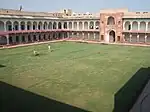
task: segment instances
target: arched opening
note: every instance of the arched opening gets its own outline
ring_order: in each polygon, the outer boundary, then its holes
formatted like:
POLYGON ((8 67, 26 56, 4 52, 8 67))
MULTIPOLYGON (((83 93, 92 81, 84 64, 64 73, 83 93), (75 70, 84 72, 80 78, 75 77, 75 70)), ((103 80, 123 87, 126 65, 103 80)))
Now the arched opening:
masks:
POLYGON ((36 30, 37 28, 37 22, 34 21, 33 24, 33 30, 36 30))
POLYGON ((27 30, 31 30, 31 22, 29 20, 27 23, 27 30))
POLYGON ((22 41, 24 44, 25 40, 25 36, 22 36, 22 41))
POLYGON ((53 23, 49 22, 48 29, 52 29, 52 24, 53 23))
POLYGON ((8 31, 12 31, 12 25, 11 21, 7 21, 6 24, 6 30, 8 31))
POLYGON ((33 22, 33 30, 36 30, 37 28, 37 22, 33 22))
POLYGON ((0 21, 0 31, 4 31, 4 22, 2 21, 0 21))
POLYGON ((113 30, 109 32, 109 41, 111 42, 115 42, 115 32, 113 30))
POLYGON ((44 28, 44 30, 47 29, 47 22, 44 22, 43 30, 44 28))
POLYGON ((56 28, 57 24, 55 21, 53 24, 53 29, 56 29, 57 27, 56 28))
POLYGON ((74 22, 74 29, 77 29, 77 22, 74 22))
POLYGON ((16 42, 19 43, 20 41, 19 36, 16 36, 16 42))
POLYGON ((33 40, 36 41, 37 41, 36 36, 37 35, 33 35, 33 40))
POLYGON ((92 29, 94 29, 94 22, 91 21, 90 24, 89 28, 92 29))
POLYGON ((11 35, 9 38, 9 44, 12 44, 13 43, 13 39, 11 35))
POLYGON ((21 27, 20 25, 21 30, 25 30, 25 22, 23 21, 20 23, 21 27))
POLYGON ((43 38, 45 41, 46 39, 46 35, 44 33, 43 38))
POLYGON ((58 29, 62 29, 62 25, 60 21, 58 24, 58 29))
POLYGON ((16 20, 13 24, 13 30, 19 30, 19 24, 16 20))
POLYGON ((82 22, 79 22, 79 28, 80 30, 84 28, 83 27, 82 22))
POLYGON ((124 25, 125 29, 126 30, 131 30, 131 25, 129 21, 128 21, 126 22, 125 23, 125 27, 124 25))
POLYGON ((88 22, 84 22, 84 29, 88 29, 88 22))
POLYGON ((72 29, 72 22, 69 22, 69 29, 72 29))
POLYGON ((108 16, 107 25, 115 25, 115 21, 114 17, 110 16, 109 18, 108 16))
POLYGON ((31 37, 32 36, 28 35, 28 42, 32 42, 31 37))
POLYGON ((138 30, 138 22, 134 21, 132 24, 132 30, 138 30))
POLYGON ((99 29, 100 23, 98 20, 95 24, 96 24, 96 27, 94 28, 99 29))
POLYGON ((0 39, 0 44, 2 45, 6 45, 7 43, 7 38, 5 36, 1 36, 0 39))
POLYGON ((38 26, 38 30, 42 30, 42 22, 39 22, 38 26))
POLYGON ((64 29, 67 29, 67 22, 64 22, 64 29))
POLYGON ((140 30, 145 31, 146 29, 146 23, 143 21, 144 22, 140 22, 140 30))

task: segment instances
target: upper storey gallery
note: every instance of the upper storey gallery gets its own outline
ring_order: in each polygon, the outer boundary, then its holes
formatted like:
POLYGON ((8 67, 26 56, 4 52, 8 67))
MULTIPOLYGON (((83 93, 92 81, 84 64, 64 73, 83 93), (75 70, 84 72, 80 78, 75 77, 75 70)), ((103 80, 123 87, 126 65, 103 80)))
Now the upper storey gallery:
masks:
POLYGON ((70 10, 69 9, 60 11, 61 12, 31 12, 15 10, 1 9, 0 12, 0 29, 1 31, 5 31, 24 30, 38 30, 57 29, 62 29, 81 30, 99 30, 99 14, 92 14, 88 13, 84 14, 74 13, 70 10))

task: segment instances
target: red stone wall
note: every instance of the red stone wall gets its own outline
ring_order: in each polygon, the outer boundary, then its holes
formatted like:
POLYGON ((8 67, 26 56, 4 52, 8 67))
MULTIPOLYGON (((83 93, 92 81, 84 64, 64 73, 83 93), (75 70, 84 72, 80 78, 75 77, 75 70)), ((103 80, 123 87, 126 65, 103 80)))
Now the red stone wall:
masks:
POLYGON ((101 13, 100 16, 100 39, 102 36, 101 35, 105 36, 104 37, 105 40, 107 37, 107 33, 108 35, 111 30, 115 31, 115 41, 118 42, 119 41, 119 42, 123 41, 122 30, 123 32, 123 21, 122 16, 123 18, 123 13, 101 13), (115 24, 113 25, 107 25, 107 21, 109 17, 113 17, 115 20, 115 24), (120 36, 120 40, 119 39, 118 41, 118 36, 120 36))

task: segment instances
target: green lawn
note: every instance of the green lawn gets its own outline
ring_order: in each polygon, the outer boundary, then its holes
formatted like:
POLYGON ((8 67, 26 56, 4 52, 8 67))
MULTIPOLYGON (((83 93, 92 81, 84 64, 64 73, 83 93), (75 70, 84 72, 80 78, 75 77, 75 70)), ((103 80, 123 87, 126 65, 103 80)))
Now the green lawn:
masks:
POLYGON ((136 47, 126 46, 108 45, 88 44, 69 42, 61 42, 59 43, 52 43, 51 45, 54 50, 53 52, 48 52, 47 44, 16 48, 12 49, 8 49, 0 50, 0 64, 7 67, 0 67, 0 81, 2 81, 15 86, 49 98, 57 100, 89 111, 100 112, 112 112, 114 105, 114 95, 141 67, 150 67, 150 48, 146 47, 136 47), (33 48, 40 52, 40 56, 33 56, 33 48))

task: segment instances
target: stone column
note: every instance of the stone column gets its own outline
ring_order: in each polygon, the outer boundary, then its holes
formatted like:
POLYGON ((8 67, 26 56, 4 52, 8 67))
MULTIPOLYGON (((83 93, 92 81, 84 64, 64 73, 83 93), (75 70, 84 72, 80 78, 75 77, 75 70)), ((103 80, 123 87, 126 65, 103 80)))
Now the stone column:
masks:
POLYGON ((25 38, 25 43, 28 43, 28 35, 26 33, 25 38))
POLYGON ((77 22, 77 30, 79 30, 79 22, 77 22))
POLYGON ((145 35, 145 44, 147 41, 147 35, 145 35))
POLYGON ((130 43, 132 39, 132 35, 130 33, 130 43))
POLYGON ((95 32, 94 35, 94 41, 96 37, 96 36, 95 32))
POLYGON ((82 30, 86 29, 84 27, 84 22, 82 22, 82 26, 83 24, 82 29, 82 30))
POLYGON ((139 33, 137 36, 137 42, 139 42, 139 33))
POLYGON ((72 28, 74 31, 74 22, 72 22, 72 28))
POLYGON ((138 32, 140 29, 140 22, 138 22, 138 32))
POLYGON ((88 41, 90 37, 90 33, 88 33, 88 41))
POLYGON ((7 45, 11 44, 9 42, 9 35, 6 35, 7 43, 7 45))
POLYGON ((84 33, 83 31, 82 35, 83 41, 84 39, 84 33))
POLYGON ((67 32, 67 38, 70 38, 70 34, 71 33, 67 32))
POLYGON ((148 22, 146 22, 146 31, 148 31, 148 22))

